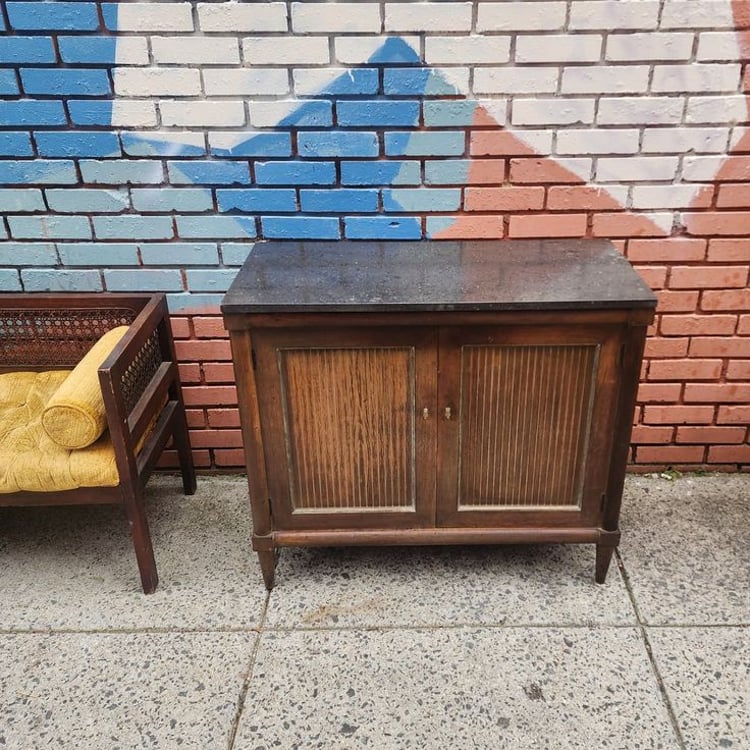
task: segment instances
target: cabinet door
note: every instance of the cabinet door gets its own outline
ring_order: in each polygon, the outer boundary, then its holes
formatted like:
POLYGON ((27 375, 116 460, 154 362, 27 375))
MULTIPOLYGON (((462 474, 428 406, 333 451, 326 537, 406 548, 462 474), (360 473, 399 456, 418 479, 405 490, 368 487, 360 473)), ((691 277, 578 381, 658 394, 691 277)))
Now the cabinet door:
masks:
POLYGON ((506 328, 442 329, 440 335, 439 449, 438 524, 445 526, 592 526, 599 522, 606 482, 617 395, 617 367, 620 339, 617 327, 548 327, 519 326, 506 328))
POLYGON ((396 527, 422 526, 434 523, 436 427, 434 412, 436 402, 437 334, 432 329, 344 329, 333 330, 299 329, 262 330, 253 334, 261 418, 274 528, 290 529, 396 527))

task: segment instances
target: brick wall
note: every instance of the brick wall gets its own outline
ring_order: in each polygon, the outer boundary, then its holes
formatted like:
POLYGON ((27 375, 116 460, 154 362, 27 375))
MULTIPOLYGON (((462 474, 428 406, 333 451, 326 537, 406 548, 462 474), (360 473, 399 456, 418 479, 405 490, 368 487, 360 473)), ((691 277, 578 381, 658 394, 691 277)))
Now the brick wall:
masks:
POLYGON ((229 469, 243 463, 228 343, 218 316, 218 302, 256 238, 347 238, 610 237, 660 295, 659 313, 649 339, 636 418, 633 459, 637 468, 703 466, 732 470, 750 465, 750 291, 750 132, 748 128, 750 5, 728 0, 556 0, 447 2, 13 2, 0 5, 0 291, 158 290, 168 292, 198 464, 229 469))

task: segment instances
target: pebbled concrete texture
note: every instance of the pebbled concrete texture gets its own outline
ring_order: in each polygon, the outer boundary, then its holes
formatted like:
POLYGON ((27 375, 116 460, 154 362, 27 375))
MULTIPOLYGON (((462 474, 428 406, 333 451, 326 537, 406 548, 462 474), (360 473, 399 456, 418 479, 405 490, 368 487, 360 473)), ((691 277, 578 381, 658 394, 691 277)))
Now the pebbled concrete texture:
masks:
POLYGON ((284 747, 460 748, 471 747, 590 748, 594 736, 600 748, 620 747, 626 737, 647 736, 653 747, 679 748, 638 633, 631 628, 573 629, 531 627, 502 629, 451 628, 386 631, 359 630, 291 631, 264 634, 256 661, 255 680, 249 690, 235 745, 238 750, 284 747))
POLYGON ((156 593, 143 596, 124 510, 115 506, 0 509, 0 569, 8 572, 0 577, 0 629, 11 631, 38 630, 146 630, 152 628, 208 630, 236 628, 251 629, 258 627, 266 596, 256 557, 250 548, 251 521, 247 507, 246 483, 241 479, 201 478, 195 497, 183 497, 179 476, 153 478, 147 488, 147 511, 160 580, 156 593))
POLYGON ((702 750, 710 747, 742 749, 750 746, 750 631, 747 627, 691 628, 657 628, 650 631, 649 636, 656 663, 670 697, 686 748, 690 750, 702 750))
POLYGON ((750 475, 688 476, 671 481, 655 476, 628 476, 622 514, 623 541, 604 587, 593 583, 594 546, 433 548, 283 549, 278 563, 276 589, 266 593, 249 539, 251 525, 243 477, 200 477, 196 496, 182 497, 180 478, 166 475, 152 478, 146 495, 161 585, 153 596, 143 596, 123 514, 117 507, 0 509, 0 742, 3 750, 38 748, 186 748, 245 750, 269 748, 535 748, 692 749, 750 747, 750 556, 750 475))
POLYGON ((480 547, 283 549, 277 569, 277 582, 269 602, 267 621, 269 627, 307 628, 328 627, 378 627, 387 622, 392 627, 478 625, 635 625, 635 615, 619 569, 613 564, 607 586, 592 586, 594 546, 541 545, 537 546, 480 547))
POLYGON ((81 633, 13 634, 0 636, 0 682, 4 699, 0 705, 0 746, 18 748, 44 747, 147 748, 226 748, 241 698, 243 683, 256 636, 250 633, 172 633, 81 633))
POLYGON ((643 622, 650 625, 737 625, 750 623, 750 478, 747 474, 709 477, 685 476, 673 482, 644 477, 630 477, 620 523, 623 534, 620 552, 643 622))

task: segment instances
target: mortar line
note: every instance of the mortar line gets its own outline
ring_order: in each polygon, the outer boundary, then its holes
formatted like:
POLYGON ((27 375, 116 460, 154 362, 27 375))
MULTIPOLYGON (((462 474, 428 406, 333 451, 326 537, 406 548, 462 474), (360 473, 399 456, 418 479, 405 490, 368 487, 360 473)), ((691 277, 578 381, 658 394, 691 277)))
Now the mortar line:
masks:
POLYGON ((686 750, 686 746, 673 706, 654 656, 645 623, 643 622, 631 582, 619 549, 615 549, 618 567, 621 574, 636 617, 638 627, 651 668, 656 680, 660 694, 678 743, 680 750, 686 750))
POLYGON ((238 704, 233 723, 230 729, 227 746, 228 750, 233 750, 239 725, 243 714, 246 698, 252 678, 255 664, 261 642, 270 599, 271 592, 267 591, 257 631, 256 641, 253 648, 246 673, 245 673, 239 697, 238 704))

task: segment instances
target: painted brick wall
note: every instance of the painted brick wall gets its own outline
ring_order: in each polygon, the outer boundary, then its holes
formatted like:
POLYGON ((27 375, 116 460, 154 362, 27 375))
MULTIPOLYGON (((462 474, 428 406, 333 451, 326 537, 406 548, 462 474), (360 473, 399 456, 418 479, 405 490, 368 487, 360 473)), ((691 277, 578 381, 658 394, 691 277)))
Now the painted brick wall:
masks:
POLYGON ((18 2, 0 4, 0 291, 157 290, 168 292, 197 459, 201 467, 232 468, 243 464, 229 349, 216 306, 256 238, 350 238, 611 237, 660 296, 659 314, 649 339, 634 433, 633 461, 638 468, 701 466, 732 470, 750 465, 750 290, 750 131, 748 127, 750 4, 739 0, 557 0, 448 2, 18 2))

